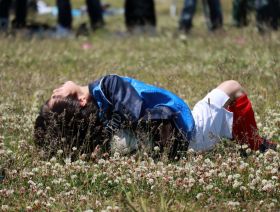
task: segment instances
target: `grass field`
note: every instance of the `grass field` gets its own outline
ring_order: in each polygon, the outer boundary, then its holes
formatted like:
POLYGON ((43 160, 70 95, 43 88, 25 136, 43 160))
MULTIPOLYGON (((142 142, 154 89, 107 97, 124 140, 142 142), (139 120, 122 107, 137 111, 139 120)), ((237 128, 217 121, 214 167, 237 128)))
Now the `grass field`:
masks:
MULTIPOLYGON (((225 30, 214 33, 207 32, 202 14, 198 13, 195 19, 195 25, 191 34, 186 36, 176 35, 177 19, 168 17, 168 1, 158 1, 158 34, 154 36, 128 36, 120 35, 124 30, 123 17, 108 17, 106 29, 98 31, 90 36, 64 40, 29 38, 20 33, 15 37, 0 36, 0 166, 1 176, 5 175, 5 179, 0 179, 0 210, 15 211, 174 211, 220 211, 224 210, 251 211, 280 211, 280 149, 262 154, 246 150, 249 157, 241 157, 240 147, 231 141, 223 141, 210 153, 196 153, 189 151, 179 162, 170 162, 163 158, 161 162, 156 162, 144 154, 140 156, 122 157, 115 155, 108 159, 95 162, 80 160, 72 162, 58 154, 49 161, 43 160, 33 144, 33 124, 40 107, 52 92, 53 88, 70 79, 74 80, 81 84, 85 84, 100 76, 111 73, 130 76, 171 90, 184 99, 191 107, 209 91, 225 79, 237 79, 246 89, 254 107, 261 134, 280 143, 280 32, 270 32, 263 36, 258 34, 253 24, 243 29, 236 29, 230 26, 229 4, 225 4, 225 30), (90 44, 91 48, 83 49, 84 44, 90 44)), ((40 17, 39 20, 47 20, 51 23, 56 23, 52 17, 40 17)), ((84 20, 77 18, 75 25, 84 20)), ((117 1, 116 6, 122 1, 117 1)))

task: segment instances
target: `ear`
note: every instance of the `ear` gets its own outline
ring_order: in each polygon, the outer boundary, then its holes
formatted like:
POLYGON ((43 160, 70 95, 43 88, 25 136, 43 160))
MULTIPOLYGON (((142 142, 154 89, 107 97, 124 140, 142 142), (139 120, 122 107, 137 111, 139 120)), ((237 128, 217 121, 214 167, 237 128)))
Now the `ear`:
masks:
POLYGON ((84 96, 82 96, 78 98, 80 106, 83 107, 88 103, 86 102, 88 102, 86 97, 84 96))

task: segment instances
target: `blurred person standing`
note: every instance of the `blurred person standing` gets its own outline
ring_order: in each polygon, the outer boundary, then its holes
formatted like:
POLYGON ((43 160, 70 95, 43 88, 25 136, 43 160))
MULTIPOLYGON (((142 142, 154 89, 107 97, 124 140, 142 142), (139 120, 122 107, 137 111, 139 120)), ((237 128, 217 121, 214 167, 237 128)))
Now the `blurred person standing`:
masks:
MULTIPOLYGON (((223 23, 222 7, 221 6, 220 0, 202 0, 204 13, 206 18, 208 30, 213 31, 222 27, 223 23)), ((196 8, 197 2, 197 0, 184 0, 184 4, 179 22, 179 30, 186 32, 190 31, 192 27, 192 20, 194 16, 196 8)))
MULTIPOLYGON (((58 23, 56 31, 56 36, 59 37, 66 37, 70 35, 71 34, 72 22, 71 4, 70 0, 56 0, 58 9, 58 23)), ((86 0, 87 10, 89 16, 91 29, 95 30, 104 26, 103 14, 102 4, 101 6, 100 0, 86 0)))
POLYGON ((156 24, 156 18, 155 5, 154 0, 126 0, 125 3, 125 22, 127 30, 132 33, 153 33, 155 32, 156 24))
MULTIPOLYGON (((15 9, 14 7, 15 13, 15 18, 12 22, 12 27, 16 29, 24 28, 26 26, 27 6, 27 0, 15 0, 15 9)), ((0 31, 7 31, 9 26, 9 18, 12 1, 10 0, 0 0, 0 31)))
POLYGON ((247 26, 248 24, 248 13, 253 10, 254 10, 255 2, 255 0, 233 0, 232 9, 232 14, 234 25, 234 26, 239 27, 247 26))
POLYGON ((0 29, 1 31, 5 31, 8 30, 9 22, 9 13, 11 1, 9 0, 0 0, 0 29))
POLYGON ((266 28, 270 28, 274 30, 277 30, 279 25, 280 13, 280 0, 255 0, 256 8, 256 18, 258 30, 261 32, 264 32, 266 28))

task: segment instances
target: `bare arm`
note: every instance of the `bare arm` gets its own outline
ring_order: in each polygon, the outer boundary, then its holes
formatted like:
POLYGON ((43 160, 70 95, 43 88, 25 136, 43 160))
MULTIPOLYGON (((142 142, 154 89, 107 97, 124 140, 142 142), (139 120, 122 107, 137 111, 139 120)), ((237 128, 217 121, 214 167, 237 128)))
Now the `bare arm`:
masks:
POLYGON ((49 104, 50 104, 50 107, 54 101, 58 98, 64 98, 68 96, 72 96, 78 100, 79 100, 81 106, 85 106, 86 102, 87 103, 90 96, 89 89, 88 91, 88 86, 81 86, 77 84, 72 81, 67 81, 61 86, 53 90, 53 92, 51 96, 49 104))

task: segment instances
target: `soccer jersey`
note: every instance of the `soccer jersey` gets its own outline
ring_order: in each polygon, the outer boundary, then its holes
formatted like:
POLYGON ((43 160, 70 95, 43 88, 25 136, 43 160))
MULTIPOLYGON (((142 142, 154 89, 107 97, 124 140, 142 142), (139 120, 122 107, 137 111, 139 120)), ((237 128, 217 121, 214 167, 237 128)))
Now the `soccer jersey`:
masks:
POLYGON ((173 121, 176 127, 182 134, 186 140, 191 140, 195 134, 195 126, 191 111, 185 102, 173 93, 164 89, 153 86, 131 78, 114 75, 108 75, 90 84, 89 85, 90 94, 93 96, 99 107, 101 119, 102 118, 106 119, 106 114, 108 111, 117 112, 123 115, 132 121, 137 121, 141 118, 148 119, 169 119, 173 121))

